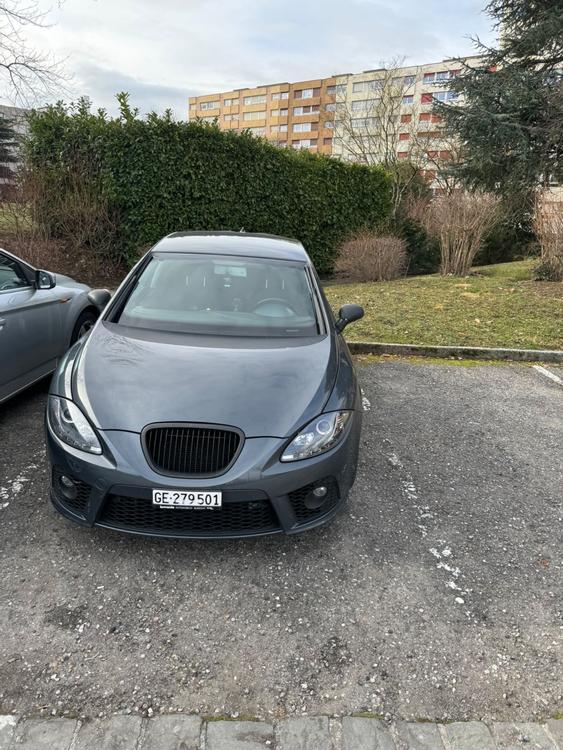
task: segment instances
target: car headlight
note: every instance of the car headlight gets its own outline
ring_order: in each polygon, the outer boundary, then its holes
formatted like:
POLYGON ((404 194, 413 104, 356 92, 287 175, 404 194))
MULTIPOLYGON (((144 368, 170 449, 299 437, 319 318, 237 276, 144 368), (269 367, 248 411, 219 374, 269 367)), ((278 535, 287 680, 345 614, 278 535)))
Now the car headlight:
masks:
POLYGON ((313 420, 303 429, 298 434, 285 449, 280 460, 286 462, 299 460, 311 457, 327 451, 334 447, 340 439, 352 413, 348 411, 325 413, 313 420))
POLYGON ((77 449, 94 454, 102 454, 102 448, 94 430, 80 409, 70 400, 50 395, 48 402, 48 421, 53 432, 61 441, 77 449))

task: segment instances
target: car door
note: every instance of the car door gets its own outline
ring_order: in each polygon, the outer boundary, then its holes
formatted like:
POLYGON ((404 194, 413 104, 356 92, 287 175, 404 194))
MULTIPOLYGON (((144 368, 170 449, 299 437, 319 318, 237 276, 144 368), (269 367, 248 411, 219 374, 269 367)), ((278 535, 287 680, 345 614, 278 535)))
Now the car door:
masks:
POLYGON ((37 290, 33 280, 33 271, 10 256, 0 252, 0 401, 52 371, 60 354, 61 316, 59 300, 51 289, 37 290))

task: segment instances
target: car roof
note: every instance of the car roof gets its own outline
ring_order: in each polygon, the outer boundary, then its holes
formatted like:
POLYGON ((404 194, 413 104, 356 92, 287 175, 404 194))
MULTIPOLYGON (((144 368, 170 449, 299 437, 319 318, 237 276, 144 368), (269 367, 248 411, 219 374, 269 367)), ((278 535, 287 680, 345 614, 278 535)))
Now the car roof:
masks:
POLYGON ((176 232, 168 235, 162 239, 151 249, 155 252, 192 253, 230 255, 296 261, 309 262, 309 258, 302 244, 298 240, 267 234, 225 231, 192 231, 190 232, 176 232))

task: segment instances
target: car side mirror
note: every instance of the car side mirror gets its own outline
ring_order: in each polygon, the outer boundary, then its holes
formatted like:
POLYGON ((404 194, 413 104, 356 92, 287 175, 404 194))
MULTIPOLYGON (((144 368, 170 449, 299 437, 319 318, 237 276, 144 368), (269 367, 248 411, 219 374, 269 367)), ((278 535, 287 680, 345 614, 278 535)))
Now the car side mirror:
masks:
POLYGON ((35 283, 36 289, 41 290, 46 290, 54 288, 56 285, 56 280, 55 275, 49 272, 42 270, 36 270, 35 275, 35 283))
POLYGON ((96 289, 90 291, 87 296, 89 302, 97 308, 101 312, 107 305, 111 299, 112 295, 110 291, 106 289, 96 289))
POLYGON ((335 325, 337 331, 341 333, 348 324, 360 319, 364 316, 364 309, 360 306, 356 304, 346 304, 340 308, 339 317, 335 325))

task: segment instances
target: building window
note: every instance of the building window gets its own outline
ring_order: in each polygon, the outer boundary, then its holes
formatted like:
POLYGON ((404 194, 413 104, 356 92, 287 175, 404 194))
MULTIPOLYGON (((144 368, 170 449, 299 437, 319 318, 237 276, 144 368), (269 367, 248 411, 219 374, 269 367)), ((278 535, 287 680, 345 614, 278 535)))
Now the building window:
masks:
POLYGON ((338 84, 336 87, 336 94, 339 95, 346 95, 347 91, 347 84, 343 83, 344 84, 338 84))
POLYGON ((202 110, 206 110, 217 109, 221 106, 219 101, 210 101, 208 102, 201 102, 200 105, 200 109, 202 110))
POLYGON ((404 158, 408 158, 409 154, 409 152, 407 151, 401 151, 397 152, 398 159, 404 158))
POLYGON ((421 103, 424 104, 431 104, 433 101, 433 94, 431 93, 423 93, 421 96, 421 103))
POLYGON ((288 115, 288 111, 287 107, 282 109, 275 109, 270 112, 271 117, 281 117, 286 116, 288 115))
POLYGON ((372 128, 376 128, 379 124, 379 119, 374 117, 362 117, 358 118, 351 118, 350 122, 353 130, 366 130, 372 128))
POLYGON ((240 115, 236 114, 225 114, 224 117, 224 121, 227 122, 234 121, 238 121, 240 115))
POLYGON ((243 98, 244 105, 248 105, 259 104, 265 103, 267 98, 265 94, 260 94, 262 95, 257 95, 247 96, 243 98))
POLYGON ((324 127, 330 129, 334 129, 334 121, 330 120, 328 120, 324 122, 324 127))
POLYGON ((412 95, 406 95, 402 97, 402 103, 405 105, 413 104, 414 102, 414 96, 412 95))
POLYGON ((424 96, 430 96, 430 101, 434 100, 444 102, 454 101, 458 99, 458 93, 453 91, 439 91, 433 94, 421 95, 424 96))
POLYGON ((296 90, 293 97, 304 99, 311 98, 320 94, 320 88, 310 88, 308 89, 296 90))
POLYGON ((271 126, 271 132, 275 133, 282 132, 287 132, 288 128, 288 124, 281 124, 279 125, 275 125, 271 126))
POLYGON ((403 114, 402 116, 401 114, 400 122, 404 124, 409 123, 412 121, 412 115, 410 114, 403 114))
POLYGON ((301 139, 297 140, 292 140, 292 148, 297 149, 308 148, 317 146, 317 139, 301 139))
POLYGON ((402 133, 399 134, 399 141, 405 141, 410 139, 410 135, 411 134, 402 132, 402 133))
POLYGON ((328 95, 332 95, 336 93, 336 85, 330 85, 326 87, 326 92, 328 95))
POLYGON ((330 137, 325 137, 323 140, 323 145, 328 146, 326 145, 331 146, 332 144, 332 138, 330 137))
POLYGON ((443 71, 428 73, 424 74, 423 79, 423 83, 441 83, 452 79, 458 76, 461 72, 461 70, 457 70, 443 71))
POLYGON ((367 91, 378 91, 382 89, 384 85, 384 81, 380 79, 372 79, 365 81, 357 82, 353 83, 353 92, 355 93, 367 91))
POLYGON ((298 123, 294 124, 293 128, 294 132, 307 132, 311 131, 312 127, 312 123, 308 122, 304 122, 306 123, 298 123))
POLYGON ((266 128, 262 126, 260 127, 251 127, 245 128, 254 135, 265 135, 266 133, 266 128))
POLYGON ((244 121, 253 120, 266 120, 266 111, 251 111, 249 112, 244 112, 243 117, 244 121))
POLYGON ((239 103, 239 99, 237 98, 226 98, 223 103, 225 107, 237 106, 239 103))
POLYGON ((328 112, 335 112, 336 110, 336 104, 334 103, 329 103, 325 105, 325 110, 328 112))
POLYGON ((351 102, 351 111, 364 111, 374 104, 375 100, 356 100, 351 102))
POLYGON ((261 110, 258 111, 245 112, 243 116, 244 120, 265 120, 267 116, 266 110, 261 110))
POLYGON ((415 83, 416 79, 416 75, 409 75, 405 76, 394 77, 392 80, 393 85, 401 87, 406 87, 410 86, 415 83))
POLYGON ((319 112, 319 105, 307 105, 303 106, 293 107, 293 115, 298 116, 306 114, 316 113, 319 112))
POLYGON ((288 91, 285 91, 281 92, 277 92, 272 94, 272 100, 281 100, 288 99, 289 92, 288 91))
POLYGON ((201 120, 200 121, 208 123, 214 123, 217 119, 217 117, 215 116, 205 116, 198 118, 201 120))
POLYGON ((442 116, 428 112, 426 113, 421 113, 419 116, 419 122, 425 122, 440 123, 442 120, 442 116))

